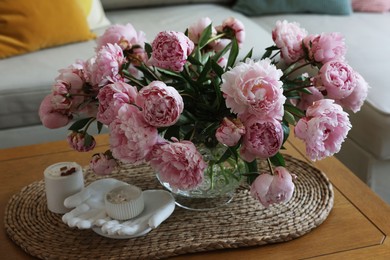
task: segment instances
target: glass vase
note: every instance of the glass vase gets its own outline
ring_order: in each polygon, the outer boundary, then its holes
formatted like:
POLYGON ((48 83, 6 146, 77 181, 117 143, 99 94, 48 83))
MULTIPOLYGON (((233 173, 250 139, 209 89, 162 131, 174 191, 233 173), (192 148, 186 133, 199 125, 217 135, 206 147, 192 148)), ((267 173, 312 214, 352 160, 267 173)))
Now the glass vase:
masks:
POLYGON ((243 180, 244 173, 246 172, 245 162, 233 154, 227 156, 229 148, 220 144, 213 148, 209 148, 204 145, 197 145, 198 151, 202 154, 203 158, 208 165, 204 172, 203 182, 196 188, 188 190, 173 189, 169 184, 169 183, 161 181, 157 172, 157 177, 161 184, 172 193, 175 198, 176 205, 186 209, 202 211, 209 210, 224 206, 232 200, 236 190, 243 180))

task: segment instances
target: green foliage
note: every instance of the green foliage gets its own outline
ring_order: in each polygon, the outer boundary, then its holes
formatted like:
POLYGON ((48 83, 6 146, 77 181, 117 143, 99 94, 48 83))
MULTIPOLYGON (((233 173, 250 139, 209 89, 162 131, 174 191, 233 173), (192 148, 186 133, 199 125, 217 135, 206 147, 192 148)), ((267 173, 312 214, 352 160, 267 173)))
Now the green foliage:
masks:
POLYGON ((277 154, 269 158, 271 162, 274 166, 281 166, 285 167, 285 161, 283 156, 279 151, 277 154))
POLYGON ((87 126, 88 122, 89 124, 92 119, 92 121, 96 118, 91 117, 87 118, 81 119, 73 123, 68 129, 68 130, 72 131, 76 131, 76 132, 82 129, 86 126, 87 126))

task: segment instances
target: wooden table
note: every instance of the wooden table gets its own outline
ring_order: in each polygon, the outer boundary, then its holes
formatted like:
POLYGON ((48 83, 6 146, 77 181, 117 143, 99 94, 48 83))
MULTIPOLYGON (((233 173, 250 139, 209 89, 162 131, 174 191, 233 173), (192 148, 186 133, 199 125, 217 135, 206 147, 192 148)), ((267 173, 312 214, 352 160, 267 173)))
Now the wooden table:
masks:
MULTIPOLYGON (((390 259, 390 206, 380 199, 363 183, 335 158, 332 157, 315 163, 314 166, 325 172, 334 186, 335 194, 334 208, 324 223, 306 235, 302 237, 289 242, 257 247, 228 250, 222 250, 211 252, 194 254, 176 257, 178 259, 296 259, 309 258, 332 259, 390 259)), ((4 211, 10 197, 23 187, 37 180, 42 180, 44 170, 47 166, 60 161, 75 161, 82 165, 87 165, 92 154, 98 151, 106 151, 108 142, 107 135, 97 136, 98 145, 93 152, 79 153, 70 150, 65 141, 55 142, 0 150, 0 199, 1 223, 4 223, 4 211)), ((8 238, 3 227, 0 238, 0 251, 2 259, 33 259, 8 238)), ((286 153, 300 159, 308 161, 303 154, 304 144, 290 136, 286 153)))

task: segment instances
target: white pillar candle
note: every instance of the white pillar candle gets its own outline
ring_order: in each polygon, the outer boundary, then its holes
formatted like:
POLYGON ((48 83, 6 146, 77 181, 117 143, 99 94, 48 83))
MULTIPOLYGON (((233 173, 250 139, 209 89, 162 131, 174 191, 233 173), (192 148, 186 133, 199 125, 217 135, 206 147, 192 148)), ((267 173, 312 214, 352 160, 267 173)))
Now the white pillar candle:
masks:
POLYGON ((74 162, 61 162, 52 165, 46 168, 44 172, 45 189, 48 209, 52 212, 62 214, 71 210, 64 206, 64 200, 68 197, 80 191, 84 188, 84 181, 83 174, 81 166, 74 162))

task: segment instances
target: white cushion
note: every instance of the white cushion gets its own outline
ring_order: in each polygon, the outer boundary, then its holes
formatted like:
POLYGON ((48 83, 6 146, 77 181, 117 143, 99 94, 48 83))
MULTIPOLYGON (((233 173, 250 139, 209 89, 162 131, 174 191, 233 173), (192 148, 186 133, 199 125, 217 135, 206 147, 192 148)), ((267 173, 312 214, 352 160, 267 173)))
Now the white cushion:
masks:
POLYGON ((100 0, 79 0, 82 5, 87 16, 87 21, 90 29, 93 30, 110 25, 110 21, 107 18, 105 14, 101 3, 100 0))
MULTIPOLYGON (((0 69, 2 76, 0 83, 0 129, 40 124, 38 109, 41 101, 45 95, 49 93, 59 69, 67 67, 78 59, 87 59, 94 54, 95 41, 89 41, 52 48, 7 59, 0 60, 0 69)), ((171 30, 184 31, 192 23, 201 17, 208 16, 214 21, 216 25, 221 23, 223 19, 233 16, 241 20, 246 27, 247 35, 247 40, 241 55, 245 55, 252 46, 258 46, 257 52, 272 44, 272 40, 269 34, 246 17, 226 7, 210 4, 202 4, 198 5, 185 5, 166 7, 111 11, 105 13, 111 23, 132 23, 137 30, 143 30, 146 34, 147 38, 150 43, 161 30, 171 30)), ((103 33, 105 28, 94 31, 99 35, 103 33)))
POLYGON ((185 31, 187 27, 202 17, 208 17, 213 21, 213 25, 217 25, 221 24, 223 20, 229 17, 234 17, 243 22, 246 32, 246 38, 243 49, 239 53, 244 56, 252 47, 256 47, 254 51, 258 55, 263 52, 264 48, 273 44, 270 34, 265 30, 254 23, 249 19, 243 15, 232 10, 228 7, 211 4, 200 4, 196 5, 184 5, 164 7, 156 7, 152 8, 119 10, 114 12, 106 12, 107 16, 113 24, 130 22, 137 30, 145 31, 148 42, 152 42, 154 38, 160 31, 167 30, 185 31))

